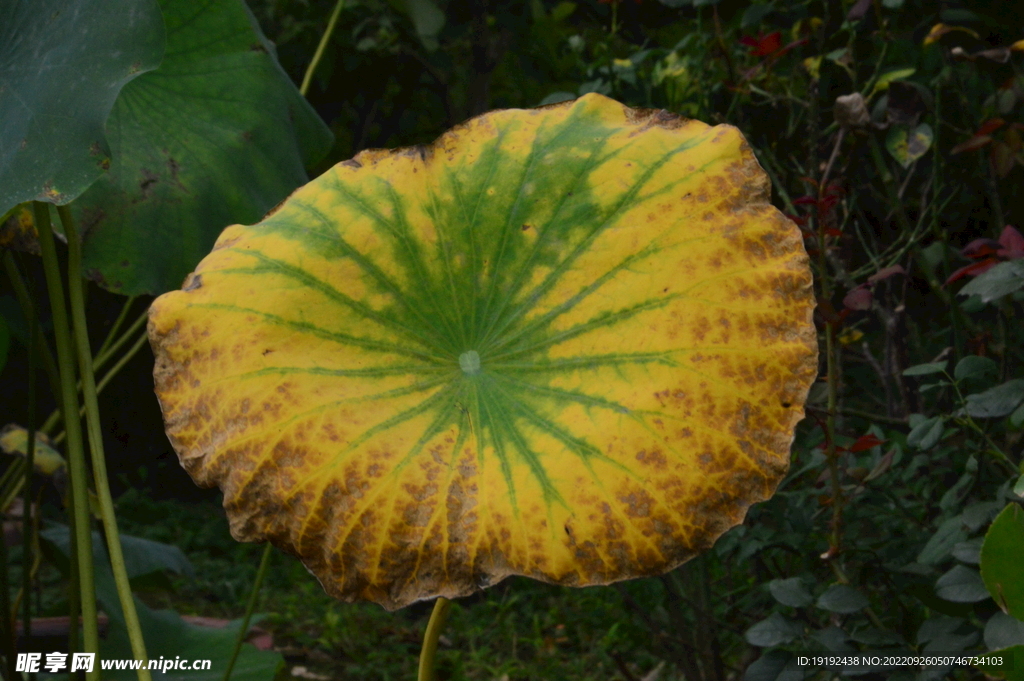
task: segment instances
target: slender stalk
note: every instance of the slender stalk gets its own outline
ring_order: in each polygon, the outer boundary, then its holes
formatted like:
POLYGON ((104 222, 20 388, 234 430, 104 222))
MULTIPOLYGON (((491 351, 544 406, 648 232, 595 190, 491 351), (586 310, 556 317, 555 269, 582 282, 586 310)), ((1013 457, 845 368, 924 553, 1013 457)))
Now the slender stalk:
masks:
MULTIPOLYGON (((96 353, 92 361, 92 371, 96 372, 135 334, 138 329, 144 325, 148 317, 148 307, 118 339, 111 344, 106 351, 96 353)), ((58 422, 59 410, 55 410, 40 429, 48 434, 58 422)), ((107 374, 104 378, 116 376, 116 371, 107 374)), ((79 380, 76 390, 81 391, 83 385, 79 380)), ((117 368, 123 367, 124 361, 118 361, 117 368)), ((84 414, 83 410, 80 414, 84 414)))
POLYGON ((438 597, 436 601, 426 630, 419 660, 417 681, 435 681, 435 660, 438 641, 451 604, 449 600, 443 597, 438 597))
POLYGON ((0 645, 2 645, 6 664, 5 678, 13 680, 18 678, 19 674, 16 670, 14 617, 12 617, 8 579, 8 557, 6 539, 0 530, 0 617, 2 617, 2 626, 0 626, 0 645))
MULTIPOLYGON (((148 339, 148 334, 144 330, 138 337, 133 345, 118 361, 111 369, 106 372, 102 378, 96 385, 96 392, 98 396, 109 383, 138 352, 143 346, 148 339)), ((55 445, 62 443, 66 433, 62 432, 52 438, 52 443, 55 445)), ((84 415, 84 407, 79 412, 80 416, 84 415)))
POLYGON ((106 469, 95 379, 92 371, 93 357, 89 345, 83 288, 81 243, 69 209, 61 205, 58 210, 68 243, 68 263, 69 293, 74 330, 74 338, 77 348, 94 480, 113 574, 134 658, 145 662, 138 672, 139 681, 150 681, 151 676, 145 664, 148 658, 124 561, 106 469))
POLYGON ((307 94, 311 81, 313 75, 322 58, 323 54, 337 23, 341 11, 344 5, 345 0, 338 0, 331 15, 325 32, 321 38, 320 42, 306 71, 300 89, 300 94, 305 97, 307 94))
MULTIPOLYGON (((78 624, 81 614, 81 593, 76 588, 69 588, 68 593, 69 631, 69 652, 82 652, 82 632, 78 624)), ((69 518, 70 550, 69 571, 69 582, 73 585, 77 583, 80 578, 80 573, 77 528, 77 523, 74 515, 70 513, 69 518)), ((73 487, 67 492, 67 503, 73 508, 75 507, 73 487)), ((69 673, 69 681, 78 681, 78 673, 69 673)), ((27 593, 26 598, 31 596, 27 593)))
POLYGON ((105 351, 113 341, 118 331, 126 318, 130 308, 137 298, 136 296, 129 296, 126 300, 122 307, 121 312, 111 327, 103 343, 97 351, 97 356, 102 356, 105 351))
MULTIPOLYGON (((99 643, 93 561, 84 447, 80 419, 66 416, 67 452, 71 485, 75 557, 77 564, 79 599, 83 623, 83 647, 85 652, 98 653, 99 643)), ((49 209, 46 204, 34 202, 34 216, 51 307, 60 373, 61 400, 65 414, 78 415, 78 402, 76 389, 74 352, 64 297, 63 284, 50 223, 49 209)), ((99 665, 95 665, 93 671, 87 673, 87 681, 100 681, 99 665)))
POLYGON ((250 621, 267 572, 270 557, 272 553, 272 545, 267 541, 249 598, 244 615, 235 644, 224 675, 224 681, 229 681, 248 630, 250 621))
POLYGON ((103 377, 97 384, 96 389, 97 393, 101 392, 104 388, 134 356, 144 345, 148 339, 148 333, 144 330, 138 337, 133 345, 103 377))
MULTIPOLYGON (((21 275, 11 252, 7 250, 3 257, 3 265, 25 319, 30 319, 34 316, 38 319, 35 309, 34 299, 30 294, 24 280, 21 275)), ((58 413, 59 415, 61 393, 60 384, 60 379, 56 361, 44 337, 41 337, 37 346, 40 353, 44 368, 51 385, 51 391, 58 403, 58 413)))
POLYGON ((32 519, 34 462, 36 438, 36 376, 38 353, 38 344, 42 341, 34 306, 29 319, 30 339, 28 351, 28 373, 27 388, 28 396, 26 466, 22 518, 23 551, 22 556, 22 592, 25 596, 23 606, 23 635, 26 641, 31 637, 31 598, 32 572, 33 542, 34 536, 32 519))

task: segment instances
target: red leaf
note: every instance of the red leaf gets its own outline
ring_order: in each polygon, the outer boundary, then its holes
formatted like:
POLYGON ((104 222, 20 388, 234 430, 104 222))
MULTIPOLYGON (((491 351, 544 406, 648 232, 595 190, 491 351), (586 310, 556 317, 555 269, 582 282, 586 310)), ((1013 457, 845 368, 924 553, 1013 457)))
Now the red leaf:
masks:
POLYGON ((851 310, 867 310, 871 308, 873 297, 870 289, 864 286, 860 286, 848 292, 844 298, 843 303, 845 307, 851 310))
POLYGON ((977 262, 959 269, 952 274, 945 282, 947 285, 958 280, 966 276, 976 276, 987 271, 1000 262, 995 258, 987 258, 987 259, 977 262))
POLYGON ((793 203, 795 205, 812 205, 817 204, 818 200, 817 198, 809 196, 803 196, 794 200, 793 203))
POLYGON ((838 229, 834 228, 826 228, 824 231, 826 235, 836 237, 842 236, 842 232, 838 229))
POLYGON ((966 141, 954 146, 950 151, 951 155, 953 155, 968 151, 979 149, 990 143, 993 139, 988 135, 974 135, 966 141))
POLYGON ((988 135, 1006 124, 1004 120, 1000 118, 995 118, 984 122, 975 134, 975 136, 988 135))
POLYGON ((998 243, 1001 247, 997 252, 998 257, 1008 260, 1014 260, 1024 258, 1024 236, 1016 229, 1010 225, 1006 225, 1000 236, 998 243))
POLYGON ((849 449, 850 452, 856 453, 864 451, 876 446, 883 444, 885 441, 880 439, 872 433, 868 433, 858 438, 854 444, 849 449))
POLYGON ((759 35, 756 39, 752 36, 745 36, 740 39, 740 43, 746 46, 750 47, 750 55, 758 57, 765 57, 771 55, 780 50, 782 46, 782 36, 780 30, 767 35, 759 35))
POLYGON ((995 240, 984 238, 980 238, 971 241, 961 250, 961 254, 973 259, 977 259, 996 255, 1002 244, 995 240))
POLYGON ((905 270, 899 265, 895 265, 880 270, 867 279, 867 284, 873 284, 897 274, 905 274, 905 270))

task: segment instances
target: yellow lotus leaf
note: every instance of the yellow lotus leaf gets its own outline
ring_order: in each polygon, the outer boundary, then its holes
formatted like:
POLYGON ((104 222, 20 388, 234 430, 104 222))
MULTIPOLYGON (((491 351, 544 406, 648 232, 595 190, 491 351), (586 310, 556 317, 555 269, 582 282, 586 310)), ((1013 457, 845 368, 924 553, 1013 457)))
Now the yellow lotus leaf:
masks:
MULTIPOLYGON (((60 453, 53 448, 45 434, 37 433, 34 446, 33 459, 34 468, 43 474, 52 476, 59 470, 66 469, 67 465, 66 461, 60 453)), ((28 446, 28 431, 23 427, 13 424, 7 424, 0 433, 0 448, 7 454, 14 455, 27 456, 28 446)))
POLYGON ((769 204, 769 182, 737 129, 685 120, 663 111, 634 110, 595 93, 577 100, 535 109, 489 112, 447 132, 431 146, 362 152, 303 187, 257 225, 228 227, 181 289, 159 297, 151 307, 149 333, 156 355, 155 379, 170 441, 197 484, 221 486, 233 536, 240 541, 267 541, 300 558, 330 594, 345 600, 368 599, 391 609, 436 596, 461 597, 515 574, 564 585, 602 584, 667 571, 712 545, 723 532, 741 522, 750 504, 770 497, 787 468, 793 431, 817 366, 810 273, 799 230, 769 204))

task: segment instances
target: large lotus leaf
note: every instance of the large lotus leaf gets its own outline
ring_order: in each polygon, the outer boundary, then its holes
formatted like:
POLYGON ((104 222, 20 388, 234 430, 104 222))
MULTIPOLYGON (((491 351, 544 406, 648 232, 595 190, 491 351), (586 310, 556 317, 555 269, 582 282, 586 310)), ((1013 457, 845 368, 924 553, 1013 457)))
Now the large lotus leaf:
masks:
POLYGON ((665 571, 693 556, 742 519, 749 504, 769 497, 787 468, 792 434, 817 367, 811 278, 799 231, 767 202, 769 183, 737 129, 681 119, 662 111, 638 111, 593 93, 578 100, 536 109, 491 112, 454 129, 428 147, 364 151, 304 187, 258 225, 229 227, 181 290, 163 295, 151 307, 150 335, 157 357, 155 379, 170 439, 197 484, 222 486, 233 535, 244 542, 267 539, 301 558, 332 595, 372 600, 392 609, 436 595, 463 596, 514 573, 564 585, 597 584, 665 571))
POLYGON ((166 26, 167 51, 161 67, 133 81, 121 92, 107 124, 113 155, 110 171, 72 205, 84 232, 84 265, 89 276, 108 289, 124 294, 158 293, 176 288, 209 250, 224 227, 235 222, 255 222, 308 178, 304 169, 330 148, 330 132, 278 65, 274 52, 242 0, 161 0, 166 26))
POLYGON ((164 43, 163 24, 157 0, 0 0, 0 195, 0 216, 18 203, 35 200, 64 204, 74 199, 103 173, 111 161, 103 125, 125 83, 160 64, 164 43))

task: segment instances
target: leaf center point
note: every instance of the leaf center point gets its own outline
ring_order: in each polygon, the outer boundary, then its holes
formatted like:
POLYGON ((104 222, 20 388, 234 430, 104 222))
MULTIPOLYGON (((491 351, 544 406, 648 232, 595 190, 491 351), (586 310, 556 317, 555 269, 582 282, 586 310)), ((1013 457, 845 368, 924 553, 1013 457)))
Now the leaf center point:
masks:
POLYGON ((479 354, 474 350, 470 350, 459 355, 459 365, 463 372, 468 375, 474 375, 480 373, 481 364, 479 354))

